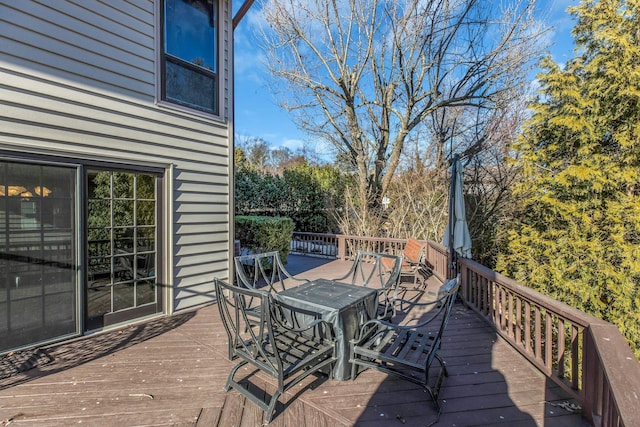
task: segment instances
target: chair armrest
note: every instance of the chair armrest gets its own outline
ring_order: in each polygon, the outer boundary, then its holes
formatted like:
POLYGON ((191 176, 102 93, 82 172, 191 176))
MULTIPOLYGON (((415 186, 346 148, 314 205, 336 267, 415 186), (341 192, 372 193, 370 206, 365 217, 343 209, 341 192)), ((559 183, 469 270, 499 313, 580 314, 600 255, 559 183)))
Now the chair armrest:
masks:
POLYGON ((403 261, 407 264, 411 266, 416 266, 421 264, 421 262, 419 261, 410 260, 409 258, 405 257, 403 257, 403 261))
POLYGON ((399 304, 401 305, 406 304, 412 306, 420 306, 424 307, 425 306, 436 305, 440 304, 444 302, 446 298, 442 298, 427 302, 419 302, 395 297, 390 301, 394 305, 399 304))
POLYGON ((342 276, 336 278, 332 278, 329 280, 338 282, 340 281, 344 281, 347 279, 349 279, 352 273, 352 272, 350 269, 349 272, 346 274, 342 276))

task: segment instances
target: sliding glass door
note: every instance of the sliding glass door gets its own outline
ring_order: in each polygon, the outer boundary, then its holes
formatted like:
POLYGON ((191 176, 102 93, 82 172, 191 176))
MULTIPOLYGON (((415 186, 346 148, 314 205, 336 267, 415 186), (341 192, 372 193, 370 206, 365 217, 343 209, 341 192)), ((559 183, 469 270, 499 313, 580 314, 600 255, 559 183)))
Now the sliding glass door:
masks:
POLYGON ((0 160, 0 352, 11 349, 78 333, 79 326, 77 304, 79 300, 77 284, 78 272, 77 177, 77 168, 0 160))
POLYGON ((0 354, 20 348, 80 335, 84 332, 162 312, 162 293, 159 284, 158 225, 161 221, 159 206, 162 182, 162 170, 111 169, 84 164, 66 165, 0 158, 0 354))

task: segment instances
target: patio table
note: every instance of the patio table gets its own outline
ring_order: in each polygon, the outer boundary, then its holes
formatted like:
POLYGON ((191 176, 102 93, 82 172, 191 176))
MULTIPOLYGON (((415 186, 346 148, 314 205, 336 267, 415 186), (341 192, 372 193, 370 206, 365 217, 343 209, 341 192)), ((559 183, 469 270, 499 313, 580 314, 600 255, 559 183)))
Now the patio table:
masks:
POLYGON ((337 282, 326 279, 316 279, 316 280, 282 291, 276 294, 275 298, 292 306, 319 313, 325 321, 333 325, 335 335, 337 343, 336 347, 337 359, 333 371, 334 378, 338 380, 347 380, 351 378, 351 365, 349 361, 349 341, 355 337, 363 323, 375 317, 377 306, 377 289, 337 282))

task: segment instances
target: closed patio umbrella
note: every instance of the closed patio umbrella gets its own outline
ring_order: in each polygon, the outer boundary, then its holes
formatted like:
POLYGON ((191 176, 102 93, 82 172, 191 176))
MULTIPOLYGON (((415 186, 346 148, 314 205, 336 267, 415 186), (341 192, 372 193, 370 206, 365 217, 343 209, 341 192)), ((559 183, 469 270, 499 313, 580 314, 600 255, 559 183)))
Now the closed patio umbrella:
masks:
POLYGON ((465 258, 471 258, 471 239, 466 218, 466 214, 463 191, 463 175, 464 169, 461 160, 455 154, 452 166, 452 171, 449 198, 449 219, 443 240, 443 244, 448 247, 451 256, 452 264, 452 269, 456 264, 457 256, 461 256, 465 258))

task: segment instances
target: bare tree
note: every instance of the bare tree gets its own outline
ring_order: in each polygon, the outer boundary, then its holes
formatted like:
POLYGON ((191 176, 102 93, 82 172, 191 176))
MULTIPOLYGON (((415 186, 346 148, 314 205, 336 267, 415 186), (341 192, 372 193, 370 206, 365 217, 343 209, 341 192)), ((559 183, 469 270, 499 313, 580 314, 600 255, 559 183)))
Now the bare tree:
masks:
MULTIPOLYGON (((439 166, 446 168, 445 156, 456 148, 451 144, 466 143, 462 149, 471 153, 482 147, 483 126, 492 110, 509 99, 514 89, 520 88, 539 52, 538 43, 543 30, 533 18, 534 0, 515 0, 507 8, 499 9, 501 3, 476 0, 268 0, 263 3, 265 49, 268 55, 267 65, 283 85, 279 88, 281 105, 294 113, 301 128, 332 143, 343 159, 348 159, 355 172, 357 180, 355 203, 362 212, 355 216, 364 224, 381 215, 381 202, 399 165, 406 142, 417 132, 436 136, 422 142, 423 149, 441 152, 439 166), (476 120, 477 126, 469 126, 468 120, 476 120)), ((370 226, 357 227, 360 233, 376 233, 381 221, 372 221, 370 226)))
POLYGON ((252 167, 261 172, 265 172, 269 170, 271 159, 271 149, 268 143, 264 139, 257 137, 236 135, 236 147, 242 150, 247 161, 252 167))

